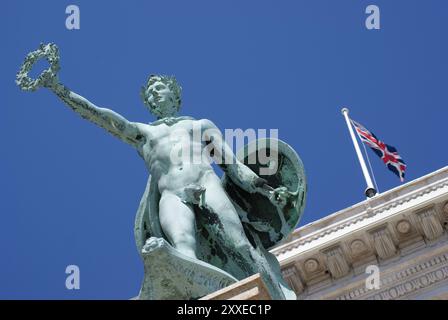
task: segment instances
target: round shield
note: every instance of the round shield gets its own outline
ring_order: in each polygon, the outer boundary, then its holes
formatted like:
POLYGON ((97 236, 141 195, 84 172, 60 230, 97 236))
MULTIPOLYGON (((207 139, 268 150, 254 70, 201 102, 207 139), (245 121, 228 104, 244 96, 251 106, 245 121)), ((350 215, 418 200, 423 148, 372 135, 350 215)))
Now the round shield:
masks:
POLYGON ((242 189, 232 181, 231 177, 224 175, 222 181, 224 188, 236 206, 238 210, 245 229, 257 235, 264 248, 268 249, 284 240, 296 227, 304 210, 307 187, 303 163, 295 151, 286 143, 278 139, 268 138, 255 140, 248 144, 237 153, 237 158, 259 176, 267 181, 267 184, 273 188, 286 187, 289 194, 288 200, 284 205, 280 206, 261 193, 250 193, 242 189))

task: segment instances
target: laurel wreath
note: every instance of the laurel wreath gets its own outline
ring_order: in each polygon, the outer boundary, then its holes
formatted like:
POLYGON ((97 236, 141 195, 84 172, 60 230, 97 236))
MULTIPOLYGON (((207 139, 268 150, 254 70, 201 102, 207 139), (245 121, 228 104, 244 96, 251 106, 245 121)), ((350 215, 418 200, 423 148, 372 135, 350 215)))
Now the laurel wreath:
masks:
POLYGON ((38 49, 28 54, 25 59, 16 77, 16 84, 23 90, 30 91, 34 91, 41 87, 50 87, 57 79, 57 74, 60 69, 59 60, 59 52, 58 48, 55 44, 51 43, 45 45, 41 43, 38 49), (43 71, 36 79, 32 79, 28 74, 36 62, 44 57, 49 62, 49 68, 43 71))

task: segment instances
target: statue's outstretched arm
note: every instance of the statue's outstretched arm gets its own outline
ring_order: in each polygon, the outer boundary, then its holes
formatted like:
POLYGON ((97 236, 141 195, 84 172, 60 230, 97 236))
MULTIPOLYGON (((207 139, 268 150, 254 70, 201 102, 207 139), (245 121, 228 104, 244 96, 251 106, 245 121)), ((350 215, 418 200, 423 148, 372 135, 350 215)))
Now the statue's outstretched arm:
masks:
POLYGON ((86 119, 105 129, 125 142, 134 146, 138 145, 143 137, 137 124, 129 121, 112 110, 98 107, 88 100, 69 89, 59 82, 57 74, 59 70, 59 54, 57 46, 53 44, 42 45, 42 43, 39 49, 28 54, 20 70, 17 75, 16 83, 24 90, 33 91, 41 87, 45 87, 49 89, 53 92, 73 110, 86 119), (46 58, 50 65, 50 68, 46 70, 35 80, 31 79, 28 74, 35 62, 42 58, 46 58))
POLYGON ((112 134, 125 142, 135 146, 140 142, 143 137, 138 128, 137 124, 129 121, 119 114, 109 109, 99 107, 94 104, 85 98, 72 91, 60 83, 58 83, 48 88, 51 90, 67 105, 74 111, 78 113, 82 117, 105 129, 112 134))

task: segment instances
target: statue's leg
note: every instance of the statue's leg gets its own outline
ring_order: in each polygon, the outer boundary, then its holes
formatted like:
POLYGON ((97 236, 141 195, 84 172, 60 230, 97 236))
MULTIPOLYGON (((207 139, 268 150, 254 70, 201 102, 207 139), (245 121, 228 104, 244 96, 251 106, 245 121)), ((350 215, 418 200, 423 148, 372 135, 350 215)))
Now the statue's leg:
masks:
POLYGON ((189 206, 182 202, 178 196, 168 191, 164 191, 161 196, 159 207, 159 217, 161 226, 164 233, 167 237, 173 247, 183 254, 196 259, 196 239, 195 235, 196 231, 195 217, 193 212, 189 206))
POLYGON ((203 179, 203 185, 206 189, 205 194, 205 206, 204 215, 210 215, 203 220, 208 221, 208 227, 212 232, 215 238, 220 244, 222 249, 225 250, 230 260, 235 261, 240 270, 225 270, 240 279, 259 273, 267 286, 273 299, 284 299, 286 298, 278 279, 282 274, 277 274, 279 271, 277 260, 274 264, 264 254, 265 250, 257 250, 248 239, 236 210, 224 190, 218 177, 213 174, 208 174, 203 179))

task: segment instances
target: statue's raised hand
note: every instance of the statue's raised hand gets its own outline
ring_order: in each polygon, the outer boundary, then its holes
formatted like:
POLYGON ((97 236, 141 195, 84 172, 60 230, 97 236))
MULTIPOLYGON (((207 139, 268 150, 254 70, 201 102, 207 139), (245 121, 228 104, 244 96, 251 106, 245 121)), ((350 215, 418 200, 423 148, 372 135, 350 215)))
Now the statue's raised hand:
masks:
POLYGON ((60 68, 59 63, 59 54, 58 47, 52 43, 47 44, 41 44, 37 50, 29 53, 26 57, 16 77, 16 83, 22 90, 29 91, 34 91, 41 87, 51 88, 58 83, 57 74, 60 68), (44 70, 36 79, 32 79, 28 74, 36 62, 42 58, 46 59, 50 65, 48 69, 44 70))

